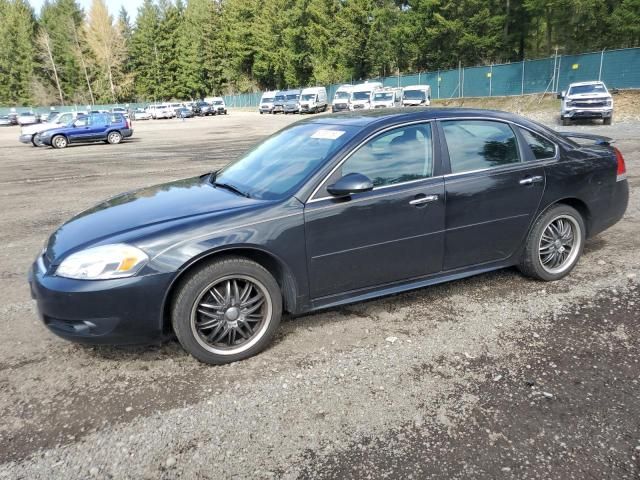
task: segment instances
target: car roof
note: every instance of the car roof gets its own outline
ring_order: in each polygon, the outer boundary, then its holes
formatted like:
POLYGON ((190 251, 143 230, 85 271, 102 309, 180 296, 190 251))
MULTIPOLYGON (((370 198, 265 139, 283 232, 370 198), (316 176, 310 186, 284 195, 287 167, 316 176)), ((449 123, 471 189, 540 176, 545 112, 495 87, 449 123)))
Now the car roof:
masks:
POLYGON ((604 82, 600 81, 585 81, 583 82, 578 82, 572 83, 568 86, 571 87, 575 86, 592 85, 600 84, 604 85, 604 82))
POLYGON ((401 123, 409 121, 414 121, 438 119, 453 117, 461 118, 466 117, 478 117, 490 119, 498 119, 514 121, 524 124, 530 124, 525 118, 506 112, 494 110, 463 108, 434 108, 422 109, 391 108, 387 109, 370 110, 361 112, 338 113, 306 118, 298 123, 308 123, 357 126, 361 127, 401 123))

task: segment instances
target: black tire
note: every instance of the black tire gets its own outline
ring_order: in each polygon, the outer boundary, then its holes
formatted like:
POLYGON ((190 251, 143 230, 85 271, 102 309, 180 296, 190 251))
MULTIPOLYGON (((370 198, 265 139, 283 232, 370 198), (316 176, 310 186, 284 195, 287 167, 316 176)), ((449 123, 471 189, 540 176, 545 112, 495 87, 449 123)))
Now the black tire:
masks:
POLYGON ((34 147, 39 147, 44 145, 42 142, 37 139, 37 134, 34 134, 32 137, 31 142, 34 147))
POLYGON ((51 146, 54 148, 59 149, 66 148, 68 144, 68 139, 63 135, 55 135, 51 140, 51 146))
POLYGON ((565 126, 569 126, 571 123, 570 119, 565 117, 562 117, 562 125, 565 126))
POLYGON ((520 271, 527 276, 544 281, 553 281, 561 279, 570 273, 577 263, 582 254, 585 241, 585 224, 582 216, 576 209, 564 204, 555 204, 540 215, 529 232, 519 266, 520 271), (550 241, 548 236, 550 225, 559 220, 565 222, 571 229, 571 235, 573 239, 573 243, 569 249, 564 246, 560 235, 556 240, 554 235, 550 241), (552 261, 546 267, 543 263, 543 256, 547 261, 553 253, 552 249, 556 254, 568 251, 566 259, 556 268, 550 268, 549 265, 554 266, 552 261), (542 242, 546 242, 548 247, 546 249, 542 242), (555 242, 561 241, 560 245, 555 242))
POLYGON ((612 116, 605 118, 603 118, 603 125, 611 125, 612 123, 612 116))
POLYGON ((119 144, 122 140, 122 134, 118 131, 112 131, 108 133, 107 138, 107 143, 112 144, 119 144))
MULTIPOLYGON (((282 314, 282 296, 278 284, 272 275, 262 266, 248 259, 240 257, 226 257, 207 264, 196 270, 186 278, 178 288, 172 308, 171 315, 173 329, 183 348, 201 362, 214 365, 225 364, 245 359, 255 355, 264 349, 270 342, 279 325, 282 314), (248 339, 234 339, 242 343, 234 344, 230 334, 222 337, 233 345, 219 346, 210 344, 201 334, 197 326, 198 315, 203 313, 197 306, 213 307, 202 302, 216 303, 216 299, 211 292, 221 282, 235 281, 253 283, 256 294, 260 294, 264 299, 260 304, 260 314, 263 318, 254 328, 248 339)), ((235 329, 234 337, 238 335, 239 323, 247 325, 241 305, 235 312, 236 320, 228 320, 227 315, 234 307, 234 297, 230 296, 230 307, 224 306, 226 310, 223 314, 221 309, 215 309, 215 314, 198 317, 205 320, 217 316, 217 327, 213 326, 208 328, 220 328, 230 330, 235 329)))

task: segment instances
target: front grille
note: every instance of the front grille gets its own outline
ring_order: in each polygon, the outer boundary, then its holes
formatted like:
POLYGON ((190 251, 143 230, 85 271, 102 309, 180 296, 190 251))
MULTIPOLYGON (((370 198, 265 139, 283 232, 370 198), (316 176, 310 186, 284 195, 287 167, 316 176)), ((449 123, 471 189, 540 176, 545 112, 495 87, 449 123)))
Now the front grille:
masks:
POLYGON ((573 107, 582 108, 599 108, 607 106, 606 101, 600 100, 594 100, 588 101, 584 100, 582 101, 573 101, 572 104, 573 107))

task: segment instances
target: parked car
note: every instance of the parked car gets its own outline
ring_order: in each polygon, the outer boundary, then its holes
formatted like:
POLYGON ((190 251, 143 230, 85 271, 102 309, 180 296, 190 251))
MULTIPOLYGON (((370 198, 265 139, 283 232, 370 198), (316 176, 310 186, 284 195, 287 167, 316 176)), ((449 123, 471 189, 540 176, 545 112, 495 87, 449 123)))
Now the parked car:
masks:
POLYGON ((345 111, 349 110, 350 99, 351 97, 351 93, 353 90, 353 85, 341 85, 336 91, 332 103, 332 111, 333 113, 341 111, 345 111))
POLYGON ((172 103, 166 104, 169 108, 173 110, 174 114, 174 118, 178 116, 178 111, 183 108, 186 108, 185 104, 179 102, 176 102, 172 103))
POLYGON ((17 117, 17 121, 19 125, 27 125, 34 124, 39 122, 39 119, 37 115, 32 111, 27 111, 25 112, 20 112, 17 117))
POLYGON ((113 107, 110 113, 119 113, 123 115, 124 117, 128 119, 129 118, 129 114, 127 109, 124 107, 113 107))
POLYGON ((374 90, 372 101, 372 108, 389 108, 398 107, 402 106, 402 89, 384 88, 382 89, 374 90))
POLYGON ((9 126, 13 125, 11 118, 7 115, 3 115, 1 116, 0 117, 0 126, 9 126))
POLYGON ((431 97, 431 90, 429 85, 414 85, 408 86, 403 88, 402 105, 405 106, 429 106, 431 97))
POLYGON ((278 92, 274 91, 268 91, 263 93, 260 101, 259 112, 261 114, 268 113, 272 113, 274 104, 274 100, 275 96, 278 92))
POLYGON ((129 120, 124 117, 121 113, 90 113, 89 115, 80 117, 68 125, 50 129, 40 132, 36 137, 36 142, 56 148, 65 148, 70 144, 103 141, 110 144, 118 144, 124 139, 132 136, 133 132, 129 120))
POLYGON ((613 117, 613 99, 603 82, 597 81, 573 83, 569 85, 568 91, 564 91, 558 96, 561 100, 561 120, 564 126, 570 125, 572 121, 579 119, 602 119, 604 125, 610 125, 613 117))
POLYGON ((383 86, 381 82, 365 82, 365 83, 354 86, 352 90, 349 105, 349 110, 367 110, 372 108, 373 92, 383 86))
POLYGON ((78 117, 78 112, 66 112, 62 113, 59 113, 48 121, 43 123, 29 125, 21 128, 21 134, 19 138, 20 143, 31 144, 36 147, 43 145, 39 141, 38 134, 46 130, 68 125, 78 117))
POLYGON ((60 112, 58 111, 52 110, 52 111, 44 113, 39 116, 40 122, 49 122, 50 119, 52 119, 57 116, 60 112))
POLYGON ((309 87, 301 90, 300 101, 300 113, 317 113, 326 111, 327 107, 327 93, 325 87, 309 87))
POLYGON ((405 291, 515 265, 528 276, 549 282, 565 277, 579 261, 586 239, 603 231, 623 218, 629 194, 623 155, 604 138, 582 134, 597 142, 586 147, 559 133, 516 115, 492 111, 465 109, 362 112, 357 118, 341 115, 312 117, 277 132, 238 160, 213 173, 118 195, 72 218, 52 234, 30 271, 31 290, 45 325, 57 335, 77 342, 112 344, 154 342, 174 333, 184 348, 201 361, 216 364, 238 361, 256 354, 270 343, 284 311, 298 314, 405 291))
POLYGON ((217 114, 215 110, 211 104, 205 101, 195 102, 195 104, 193 107, 193 111, 196 115, 203 116, 209 116, 217 114))
POLYGON ((219 115, 223 115, 221 114, 227 115, 227 108, 224 99, 221 97, 214 97, 212 101, 212 106, 215 110, 215 112, 219 115))
POLYGON ((193 111, 185 107, 183 107, 176 110, 176 114, 177 118, 191 118, 195 117, 195 115, 193 111))
POLYGON ((152 115, 149 111, 142 108, 137 108, 137 109, 133 111, 133 120, 148 120, 152 119, 152 115))
POLYGON ((162 104, 158 104, 156 105, 150 105, 147 109, 151 115, 153 119, 169 118, 173 118, 177 115, 170 105, 162 104))

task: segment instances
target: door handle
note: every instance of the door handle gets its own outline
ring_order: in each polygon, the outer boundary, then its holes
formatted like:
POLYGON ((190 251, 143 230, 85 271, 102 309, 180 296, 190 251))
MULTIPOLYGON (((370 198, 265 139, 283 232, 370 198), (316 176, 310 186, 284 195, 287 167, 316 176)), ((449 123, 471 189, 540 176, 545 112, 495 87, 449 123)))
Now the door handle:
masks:
POLYGON ((427 195, 427 196, 416 198, 410 201, 409 204, 412 205, 420 205, 433 202, 438 200, 439 196, 437 195, 427 195))
POLYGON ((529 185, 537 183, 541 183, 544 180, 542 176, 531 176, 520 180, 519 183, 521 185, 529 185))

